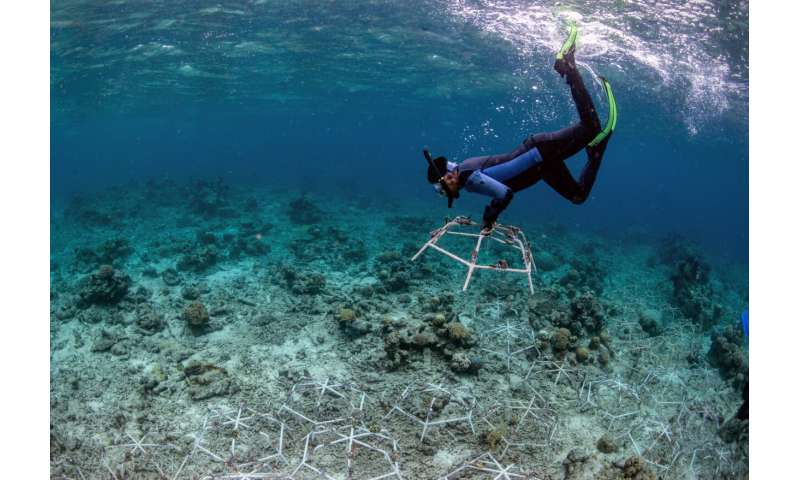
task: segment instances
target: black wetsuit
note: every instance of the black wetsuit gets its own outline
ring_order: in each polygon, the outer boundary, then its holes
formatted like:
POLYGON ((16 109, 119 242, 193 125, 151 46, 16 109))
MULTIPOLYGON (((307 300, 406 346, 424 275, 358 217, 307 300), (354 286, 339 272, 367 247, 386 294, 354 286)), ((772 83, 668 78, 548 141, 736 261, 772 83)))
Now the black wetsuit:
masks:
POLYGON ((577 69, 573 66, 564 73, 581 120, 572 126, 557 131, 532 135, 524 140, 521 145, 509 153, 469 158, 458 165, 460 186, 468 191, 492 196, 493 200, 486 207, 483 218, 484 226, 491 225, 512 200, 513 194, 543 180, 560 194, 575 204, 581 204, 587 199, 595 181, 610 134, 594 146, 587 146, 601 130, 601 124, 592 100, 577 69), (578 180, 574 179, 564 161, 585 148, 589 158, 578 180))

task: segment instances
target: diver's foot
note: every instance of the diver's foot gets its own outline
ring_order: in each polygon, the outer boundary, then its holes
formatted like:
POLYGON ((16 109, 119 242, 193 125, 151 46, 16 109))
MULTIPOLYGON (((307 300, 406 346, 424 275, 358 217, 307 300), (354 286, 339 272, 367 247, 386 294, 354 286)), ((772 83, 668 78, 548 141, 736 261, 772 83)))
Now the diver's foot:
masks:
POLYGON ((574 47, 561 58, 556 60, 554 65, 554 69, 558 72, 562 78, 570 72, 575 71, 576 67, 574 55, 574 47))
POLYGON ((577 25, 571 22, 569 33, 567 38, 556 56, 554 68, 563 78, 567 73, 576 69, 575 58, 574 58, 577 35, 577 25))

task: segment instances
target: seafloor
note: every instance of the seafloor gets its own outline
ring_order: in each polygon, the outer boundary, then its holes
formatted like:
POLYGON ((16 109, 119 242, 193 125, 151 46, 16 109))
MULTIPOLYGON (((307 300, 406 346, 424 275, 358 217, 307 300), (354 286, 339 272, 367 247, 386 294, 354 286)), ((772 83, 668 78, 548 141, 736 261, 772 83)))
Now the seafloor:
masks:
MULTIPOLYGON (((555 225, 520 225, 528 235, 539 270, 531 296, 522 276, 488 271, 477 276, 466 293, 460 293, 466 269, 432 250, 413 263, 408 259, 443 220, 405 205, 381 203, 373 199, 324 198, 287 191, 230 186, 217 181, 179 183, 155 180, 77 197, 53 208, 51 219, 51 474, 53 478, 232 479, 327 479, 429 478, 564 479, 747 478, 748 422, 735 419, 748 373, 746 347, 737 318, 747 302, 747 269, 713 261, 702 250, 675 236, 661 237, 633 230, 612 237, 555 225)), ((450 245, 468 257, 471 243, 450 245)), ((480 253, 488 260, 503 253, 488 248, 480 253)))

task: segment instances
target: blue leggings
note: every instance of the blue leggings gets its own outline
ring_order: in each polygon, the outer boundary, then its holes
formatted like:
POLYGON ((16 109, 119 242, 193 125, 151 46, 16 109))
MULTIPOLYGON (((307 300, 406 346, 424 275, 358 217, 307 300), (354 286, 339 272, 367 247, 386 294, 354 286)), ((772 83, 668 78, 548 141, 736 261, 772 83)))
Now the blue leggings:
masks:
POLYGON ((504 163, 500 163, 494 166, 483 169, 482 172, 498 181, 505 183, 529 170, 533 169, 544 160, 536 147, 531 149, 504 163))

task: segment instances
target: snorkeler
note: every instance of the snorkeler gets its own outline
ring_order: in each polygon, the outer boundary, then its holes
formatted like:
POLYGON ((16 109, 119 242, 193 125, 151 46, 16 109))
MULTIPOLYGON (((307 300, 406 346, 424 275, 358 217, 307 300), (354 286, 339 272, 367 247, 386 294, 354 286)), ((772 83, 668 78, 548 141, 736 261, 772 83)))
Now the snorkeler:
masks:
POLYGON ((484 234, 490 232, 500 213, 510 204, 515 192, 525 189, 543 179, 550 187, 575 204, 581 204, 586 200, 594 184, 606 147, 616 125, 616 106, 609 82, 601 76, 603 85, 609 104, 609 118, 603 129, 592 100, 577 69, 574 56, 577 28, 573 23, 570 27, 569 36, 557 54, 554 68, 568 84, 580 118, 577 124, 557 131, 532 135, 525 139, 521 145, 510 153, 469 158, 459 164, 448 162, 444 156, 433 159, 426 149, 424 153, 429 165, 427 177, 439 193, 448 197, 448 207, 452 207, 453 200, 459 197, 459 190, 464 187, 467 191, 494 197, 484 210, 482 226, 484 234), (574 179, 564 162, 568 158, 585 149, 589 158, 578 180, 574 179))

